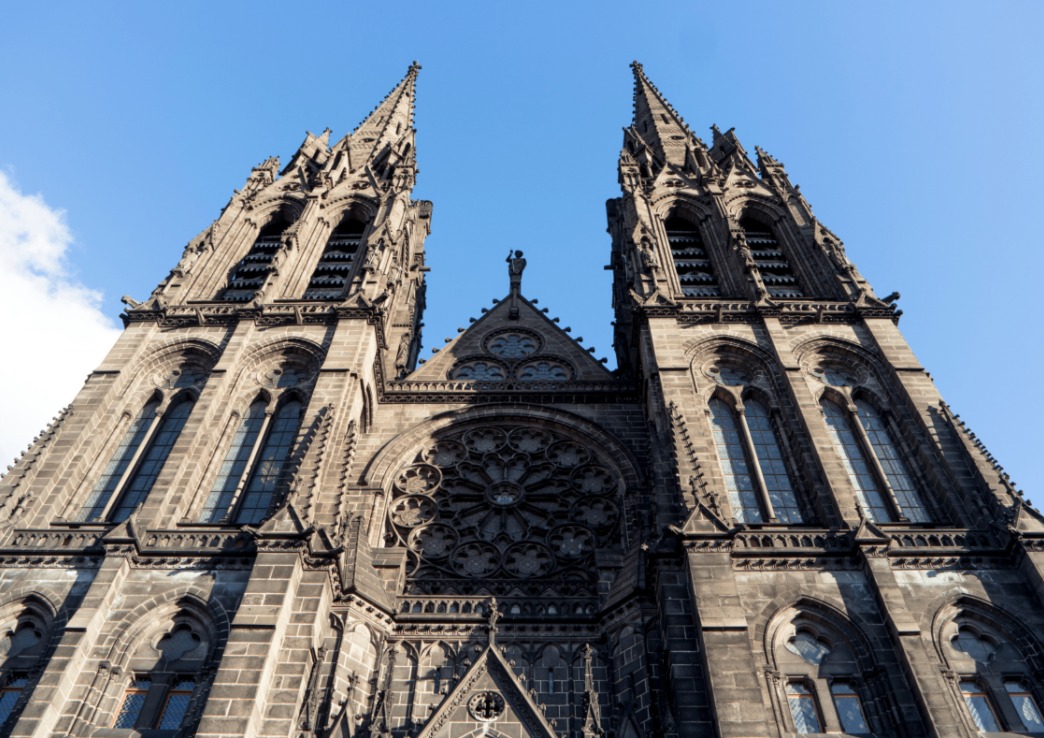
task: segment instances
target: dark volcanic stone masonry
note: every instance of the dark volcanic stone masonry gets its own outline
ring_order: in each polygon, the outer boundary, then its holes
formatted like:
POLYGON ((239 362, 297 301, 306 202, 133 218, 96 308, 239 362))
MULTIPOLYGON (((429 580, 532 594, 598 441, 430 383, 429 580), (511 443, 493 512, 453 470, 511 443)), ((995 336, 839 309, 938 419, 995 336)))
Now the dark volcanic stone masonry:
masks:
POLYGON ((426 362, 418 362, 432 203, 410 199, 416 173, 413 116, 417 64, 356 130, 336 143, 310 133, 289 163, 263 161, 145 302, 127 301, 125 332, 80 393, 0 481, 0 734, 14 736, 488 738, 756 738, 824 734, 944 738, 1043 733, 1044 523, 945 403, 899 332, 895 295, 879 299, 773 157, 757 148, 754 162, 731 130, 701 142, 635 64, 634 116, 618 159, 621 196, 608 202, 617 369, 611 372, 525 296, 525 255, 508 256, 503 298, 426 362))

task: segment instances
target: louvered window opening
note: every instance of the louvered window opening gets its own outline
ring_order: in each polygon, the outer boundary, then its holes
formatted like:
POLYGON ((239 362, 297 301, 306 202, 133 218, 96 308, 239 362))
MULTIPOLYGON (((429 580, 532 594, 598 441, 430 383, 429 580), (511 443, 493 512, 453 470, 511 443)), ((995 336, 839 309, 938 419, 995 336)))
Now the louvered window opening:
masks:
POLYGON ((223 300, 233 302, 248 302, 264 284, 273 268, 274 259, 282 244, 282 233, 288 224, 280 220, 264 226, 247 255, 237 264, 230 277, 228 285, 221 295, 223 300))
POLYGON ((769 227, 749 219, 744 219, 741 224, 753 259, 763 282, 770 296, 778 298, 803 298, 804 294, 796 277, 777 239, 769 227))
POLYGON ((343 224, 331 235, 324 252, 312 275, 304 296, 308 300, 333 300, 343 296, 362 244, 364 224, 353 220, 343 224))
POLYGON ((721 292, 710 261, 698 231, 692 224, 680 219, 672 218, 665 225, 673 262, 683 293, 686 297, 719 297, 721 292))

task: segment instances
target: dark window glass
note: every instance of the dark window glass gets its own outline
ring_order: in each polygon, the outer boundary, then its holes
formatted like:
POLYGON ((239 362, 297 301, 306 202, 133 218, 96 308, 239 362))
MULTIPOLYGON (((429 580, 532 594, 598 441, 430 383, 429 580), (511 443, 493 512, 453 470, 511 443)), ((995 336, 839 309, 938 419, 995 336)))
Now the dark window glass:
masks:
POLYGON ((300 424, 302 407, 300 402, 293 400, 282 405, 276 413, 245 490, 242 501, 237 510, 235 518, 237 524, 255 524, 263 520, 271 505, 300 424))
POLYGON ((787 685, 786 692, 788 703, 795 726, 796 732, 804 734, 822 732, 815 696, 806 685, 796 682, 792 682, 787 685))
POLYGON ((821 403, 828 430, 838 450, 859 502, 870 520, 876 522, 889 522, 893 520, 893 515, 871 470, 870 464, 844 410, 834 403, 824 399, 821 403))
POLYGON ((965 680, 960 683, 961 692, 973 721, 979 730, 996 732, 1001 730, 999 723, 991 705, 987 694, 977 682, 972 680, 965 680))
POLYGON ((126 431, 120 444, 89 496, 84 506, 73 519, 79 522, 95 522, 101 517, 110 498, 145 437, 159 405, 159 401, 151 401, 145 405, 126 431))
POLYGON ((3 688, 0 688, 0 725, 6 723, 13 714, 14 710, 28 685, 28 678, 23 674, 11 674, 3 688))
POLYGON ((1029 733, 1038 734, 1044 733, 1044 721, 1037 703, 1027 684, 1020 680, 1005 680, 1005 688, 1011 702, 1022 723, 1023 728, 1029 733))
POLYGON ((858 415, 875 453, 903 513, 910 521, 920 523, 931 521, 927 510, 916 486, 884 420, 874 407, 864 401, 857 401, 858 415))
POLYGON ((124 697, 113 728, 135 728, 139 718, 151 685, 151 679, 136 679, 129 688, 125 690, 124 697))
POLYGON ((714 398, 709 402, 712 419, 712 434, 725 479, 726 487, 732 509, 737 519, 742 522, 762 522, 762 513, 758 503, 755 482, 744 451, 742 437, 732 409, 722 400, 714 398))
POLYGON ((257 441, 265 416, 266 403, 260 400, 253 403, 240 423, 200 516, 200 522, 219 522, 227 515, 237 487, 245 472, 247 463, 257 441))
POLYGON ((187 712, 196 684, 195 680, 191 678, 179 678, 168 691, 166 701, 157 727, 161 730, 173 730, 180 727, 187 712))
POLYGON ((111 516, 113 522, 122 522, 147 497, 191 411, 193 404, 191 399, 185 398, 169 409, 162 419, 148 448, 133 475, 127 484, 111 516))
POLYGON ((831 692, 836 711, 844 732, 858 735, 870 733, 863 711, 859 694, 847 683, 836 683, 831 686, 831 692))
POLYGON ((768 411, 762 403, 753 399, 749 399, 744 403, 746 419, 757 461, 766 485, 766 491, 776 517, 779 521, 787 523, 802 523, 801 511, 787 471, 779 440, 773 427, 768 411))

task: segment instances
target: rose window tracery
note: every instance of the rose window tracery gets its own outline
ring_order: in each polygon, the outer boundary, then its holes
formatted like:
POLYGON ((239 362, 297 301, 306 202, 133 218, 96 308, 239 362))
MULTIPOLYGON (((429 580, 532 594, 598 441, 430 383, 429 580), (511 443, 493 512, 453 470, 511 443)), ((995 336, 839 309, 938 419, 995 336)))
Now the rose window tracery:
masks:
POLYGON ((492 362, 483 361, 479 360, 466 362, 461 364, 454 369, 451 378, 455 379, 481 381, 503 381, 506 375, 503 367, 492 362))
POLYGON ((521 381, 569 381, 572 377, 572 369, 562 362, 553 360, 539 360, 525 364, 517 369, 517 378, 521 381))
POLYGON ((536 353, 541 344, 540 339, 535 335, 527 332, 517 331, 513 331, 496 334, 487 340, 486 349, 491 353, 504 359, 518 359, 536 353))
POLYGON ((593 595, 596 573, 592 555, 598 549, 619 547, 622 486, 616 469, 589 447, 548 428, 484 426, 448 433, 430 442, 394 474, 392 499, 388 509, 388 544, 408 549, 410 587, 413 592, 437 591, 445 593, 448 579, 454 581, 450 588, 460 594, 518 591, 546 592, 549 587, 569 587, 569 594, 593 595))

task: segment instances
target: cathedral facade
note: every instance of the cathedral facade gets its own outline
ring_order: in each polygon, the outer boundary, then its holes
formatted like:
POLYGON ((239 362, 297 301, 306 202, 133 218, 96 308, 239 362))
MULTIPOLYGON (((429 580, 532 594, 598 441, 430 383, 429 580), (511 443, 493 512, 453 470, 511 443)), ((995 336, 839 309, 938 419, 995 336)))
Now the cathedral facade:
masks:
POLYGON ((418 360, 432 203, 410 198, 416 174, 413 117, 416 65, 364 121, 338 143, 310 133, 288 164, 262 162, 144 303, 125 298, 125 332, 85 386, 0 481, 0 736, 448 738, 753 738, 818 735, 961 738, 1044 734, 1044 522, 945 402, 898 330, 897 295, 878 297, 772 156, 758 148, 752 160, 732 130, 700 140, 635 64, 634 117, 619 156, 620 197, 607 202, 617 369, 610 371, 524 294, 525 255, 508 254, 503 297, 427 361, 418 360))

